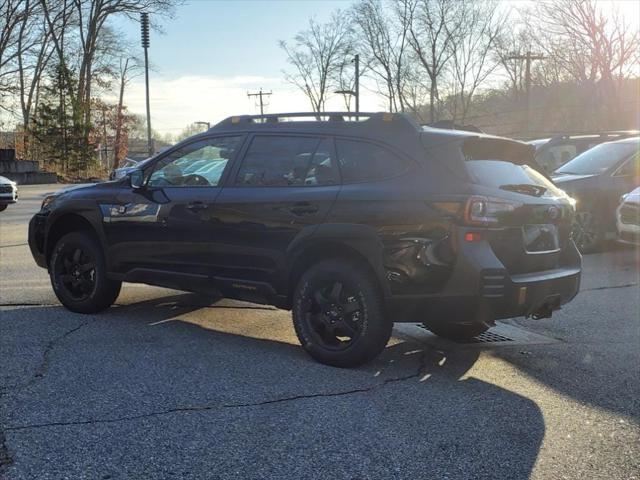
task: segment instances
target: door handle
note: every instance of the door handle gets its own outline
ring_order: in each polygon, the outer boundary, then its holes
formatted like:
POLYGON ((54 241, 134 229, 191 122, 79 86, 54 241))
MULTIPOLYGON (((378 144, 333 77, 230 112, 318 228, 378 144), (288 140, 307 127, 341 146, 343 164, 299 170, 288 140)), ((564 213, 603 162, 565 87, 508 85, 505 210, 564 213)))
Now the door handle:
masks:
POLYGON ((207 205, 203 202, 195 201, 196 202, 192 202, 187 205, 187 209, 194 212, 206 209, 207 205))
POLYGON ((296 215, 300 215, 318 213, 319 209, 318 205, 311 204, 307 202, 301 202, 293 205, 289 210, 292 213, 296 215))

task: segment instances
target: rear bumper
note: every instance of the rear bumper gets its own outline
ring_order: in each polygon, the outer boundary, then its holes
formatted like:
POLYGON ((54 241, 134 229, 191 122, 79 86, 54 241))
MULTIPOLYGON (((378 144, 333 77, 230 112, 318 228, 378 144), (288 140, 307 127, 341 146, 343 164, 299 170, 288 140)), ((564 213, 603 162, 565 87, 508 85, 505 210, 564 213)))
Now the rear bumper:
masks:
POLYGON ((37 265, 43 268, 47 268, 45 245, 46 215, 38 214, 34 215, 29 223, 28 236, 28 241, 31 252, 37 265))
POLYGON ((532 273, 511 275, 500 261, 486 242, 468 243, 460 242, 458 256, 451 276, 443 290, 437 294, 419 295, 395 295, 387 298, 388 315, 396 322, 456 323, 461 324, 490 323, 497 319, 525 316, 545 317, 573 299, 579 291, 581 275, 581 257, 573 242, 564 251, 560 268, 532 273))

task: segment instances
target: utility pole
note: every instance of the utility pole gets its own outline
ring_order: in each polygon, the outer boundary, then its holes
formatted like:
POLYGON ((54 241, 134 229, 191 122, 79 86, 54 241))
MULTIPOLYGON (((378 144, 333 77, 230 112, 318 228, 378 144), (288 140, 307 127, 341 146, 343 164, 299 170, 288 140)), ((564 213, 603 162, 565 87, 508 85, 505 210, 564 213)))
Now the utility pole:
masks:
POLYGON ((150 110, 149 87, 148 57, 149 39, 149 26, 148 13, 142 11, 141 16, 141 33, 142 45, 144 49, 145 71, 146 97, 147 132, 148 148, 148 152, 149 156, 152 156, 154 151, 152 138, 151 135, 150 110))
POLYGON ((260 88, 259 92, 255 93, 249 93, 248 91, 247 95, 249 98, 254 97, 259 97, 260 110, 260 114, 264 116, 264 102, 263 97, 272 95, 271 91, 267 92, 263 92, 262 88, 260 88))
POLYGON ((360 74, 359 63, 359 54, 356 54, 354 59, 355 67, 355 110, 358 114, 360 110, 359 102, 360 98, 359 92, 360 94, 359 81, 360 74))
MULTIPOLYGON (((353 61, 355 65, 354 86, 354 90, 338 90, 333 93, 337 93, 335 94, 350 95, 355 98, 355 113, 359 113, 360 109, 359 104, 360 97, 359 93, 360 93, 359 83, 360 77, 359 60, 359 56, 357 53, 352 61, 353 61)), ((350 108, 350 100, 347 107, 350 108)))
POLYGON ((525 55, 519 54, 513 54, 506 59, 513 60, 525 60, 525 78, 526 100, 526 105, 525 109, 526 113, 526 130, 528 131, 530 128, 530 106, 531 98, 530 100, 531 80, 531 64, 532 60, 541 60, 545 58, 542 54, 532 54, 531 51, 527 51, 525 55))
POLYGON ((106 113, 105 115, 106 106, 103 106, 102 110, 103 132, 103 136, 104 142, 103 149, 105 164, 106 167, 109 168, 108 150, 107 143, 107 139, 106 118, 106 113))

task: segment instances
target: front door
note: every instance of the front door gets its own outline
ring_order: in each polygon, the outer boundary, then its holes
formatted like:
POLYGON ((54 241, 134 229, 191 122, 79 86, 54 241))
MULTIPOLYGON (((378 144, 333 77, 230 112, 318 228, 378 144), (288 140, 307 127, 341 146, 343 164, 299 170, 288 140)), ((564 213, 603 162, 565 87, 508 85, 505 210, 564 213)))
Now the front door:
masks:
POLYGON ((118 203, 110 206, 110 214, 105 228, 110 246, 110 255, 115 271, 126 273, 132 270, 159 271, 196 275, 208 275, 210 247, 210 238, 206 229, 216 198, 221 192, 221 182, 242 142, 243 136, 224 136, 207 138, 187 143, 169 152, 149 167, 145 173, 148 178, 145 186, 141 189, 123 192, 118 199, 118 203))

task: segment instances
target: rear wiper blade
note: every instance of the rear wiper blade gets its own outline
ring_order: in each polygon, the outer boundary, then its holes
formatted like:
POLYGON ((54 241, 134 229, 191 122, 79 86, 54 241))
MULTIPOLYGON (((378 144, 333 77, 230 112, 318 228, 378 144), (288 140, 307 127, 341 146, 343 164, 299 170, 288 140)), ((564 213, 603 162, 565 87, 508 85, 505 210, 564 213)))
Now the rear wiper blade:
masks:
POLYGON ((527 184, 508 184, 506 185, 501 185, 500 188, 504 190, 512 191, 538 197, 542 196, 547 190, 547 188, 539 185, 527 184))

